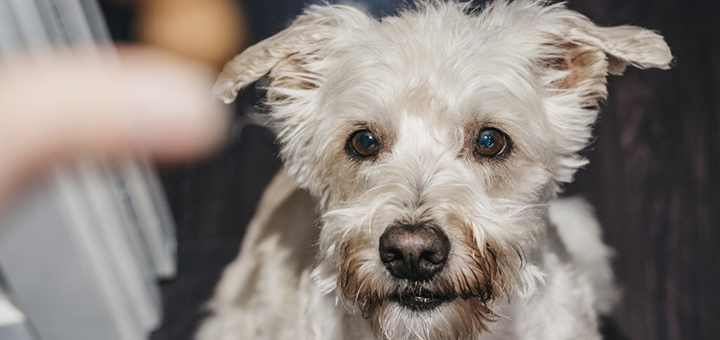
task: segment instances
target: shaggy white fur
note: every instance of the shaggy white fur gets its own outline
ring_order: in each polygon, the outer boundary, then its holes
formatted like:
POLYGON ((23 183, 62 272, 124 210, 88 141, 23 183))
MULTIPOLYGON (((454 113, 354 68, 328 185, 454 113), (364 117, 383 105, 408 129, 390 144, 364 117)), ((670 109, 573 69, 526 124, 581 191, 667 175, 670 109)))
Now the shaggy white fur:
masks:
POLYGON ((673 57, 660 34, 633 26, 599 28, 582 15, 557 4, 534 0, 498 1, 475 11, 464 2, 420 1, 397 16, 377 20, 352 7, 333 5, 312 7, 286 30, 246 50, 227 65, 215 88, 216 95, 231 103, 238 91, 264 75, 269 75, 268 101, 285 168, 267 190, 236 261, 228 267, 209 306, 212 313, 198 333, 199 340, 262 339, 555 339, 599 339, 598 314, 610 312, 615 298, 608 258, 611 251, 600 241, 600 228, 587 204, 577 200, 556 200, 562 184, 571 181, 576 170, 587 163, 578 153, 587 145, 597 114, 597 103, 606 95, 605 76, 622 73, 626 66, 668 68, 673 57), (413 282, 390 273, 379 254, 380 236, 396 224, 431 225, 446 234, 451 247, 442 271, 424 282, 413 282), (501 151, 488 155, 479 136, 491 130, 505 143, 501 151), (360 130, 375 137, 372 152, 360 153, 352 138, 360 130), (401 302, 407 296, 438 302, 416 310, 401 302))

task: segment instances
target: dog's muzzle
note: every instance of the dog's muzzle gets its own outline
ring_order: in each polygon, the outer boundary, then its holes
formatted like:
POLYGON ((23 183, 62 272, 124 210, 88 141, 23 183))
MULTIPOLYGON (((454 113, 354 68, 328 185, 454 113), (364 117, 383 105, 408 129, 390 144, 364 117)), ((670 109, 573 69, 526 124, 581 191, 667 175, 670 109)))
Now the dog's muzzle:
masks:
MULTIPOLYGON (((395 225, 388 228, 381 237, 379 247, 380 257, 386 268, 393 276, 399 279, 407 280, 410 286, 421 287, 422 282, 428 282, 443 269, 447 260, 450 248, 450 243, 446 235, 437 226, 423 224, 421 225, 395 225)), ((426 310, 431 309, 453 298, 425 292, 421 289, 406 289, 404 292, 391 297, 395 301, 414 310, 426 310)))

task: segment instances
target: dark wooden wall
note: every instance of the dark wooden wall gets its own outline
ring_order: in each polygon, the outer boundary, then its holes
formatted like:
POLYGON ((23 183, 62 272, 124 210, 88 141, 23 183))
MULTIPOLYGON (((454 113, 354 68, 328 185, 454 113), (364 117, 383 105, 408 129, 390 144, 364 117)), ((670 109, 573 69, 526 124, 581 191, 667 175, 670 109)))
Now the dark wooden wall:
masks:
POLYGON ((575 184, 568 188, 568 192, 584 195, 594 204, 605 231, 606 240, 617 252, 614 267, 625 296, 615 313, 615 320, 630 339, 686 340, 695 339, 720 339, 720 7, 720 1, 616 0, 570 1, 569 6, 587 15, 601 25, 615 25, 629 23, 657 30, 664 35, 676 58, 671 71, 629 71, 624 76, 609 78, 609 97, 595 131, 596 141, 587 152, 592 164, 579 173, 575 184))
MULTIPOLYGON (((604 226, 606 241, 617 251, 614 266, 625 297, 614 314, 614 321, 626 338, 636 340, 652 339, 669 340, 720 339, 720 105, 720 0, 571 0, 567 6, 583 13, 601 25, 633 24, 657 30, 665 36, 676 58, 671 71, 629 69, 625 76, 609 78, 609 96, 595 130, 596 140, 586 152, 592 164, 579 172, 575 183, 567 187, 567 193, 583 195, 593 203, 604 226)), ((163 178, 179 228, 179 277, 165 284, 166 324, 153 336, 155 340, 189 339, 200 315, 199 305, 207 299, 224 265, 236 255, 244 230, 263 187, 280 164, 274 156, 272 137, 260 128, 248 128, 241 134, 235 134, 231 144, 211 159, 195 164, 163 171, 163 178)), ((265 36, 281 24, 270 25, 259 16, 252 16, 257 36, 265 36)), ((247 1, 247 9, 273 13, 272 0, 247 1)), ((292 7, 277 7, 278 13, 293 13, 300 9, 292 7)), ((292 1, 276 0, 276 4, 291 6, 292 1)))

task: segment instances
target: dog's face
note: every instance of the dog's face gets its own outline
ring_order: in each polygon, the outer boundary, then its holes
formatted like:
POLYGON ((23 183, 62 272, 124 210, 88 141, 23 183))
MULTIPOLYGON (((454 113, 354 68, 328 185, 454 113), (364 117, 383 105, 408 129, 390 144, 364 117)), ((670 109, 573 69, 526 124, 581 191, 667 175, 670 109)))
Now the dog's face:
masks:
POLYGON ((558 5, 547 7, 535 1, 498 2, 479 12, 470 12, 464 4, 433 2, 380 22, 353 8, 341 6, 314 7, 283 32, 251 48, 228 64, 215 89, 226 100, 232 100, 238 89, 268 73, 272 81, 267 94, 287 171, 320 200, 323 217, 318 262, 313 276, 324 293, 337 292, 344 305, 363 314, 378 338, 465 339, 477 335, 493 317, 492 305, 499 297, 530 293, 542 275, 531 259, 536 239, 546 230, 546 204, 585 161, 576 154, 586 145, 597 114, 597 101, 605 95, 605 78, 608 73, 621 73, 626 65, 667 68, 672 56, 660 35, 635 27, 598 28, 579 14, 558 5))

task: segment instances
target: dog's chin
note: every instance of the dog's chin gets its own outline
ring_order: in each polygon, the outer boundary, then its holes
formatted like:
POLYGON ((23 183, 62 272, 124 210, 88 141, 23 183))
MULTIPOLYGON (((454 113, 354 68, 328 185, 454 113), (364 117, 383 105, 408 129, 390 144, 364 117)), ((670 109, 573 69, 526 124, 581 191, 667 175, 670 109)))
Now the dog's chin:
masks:
POLYGON ((448 295, 437 294, 426 292, 414 293, 416 292, 406 292, 398 294, 394 294, 390 296, 390 300, 409 310, 417 312, 425 312, 430 311, 446 303, 452 302, 456 297, 455 295, 447 294, 448 295))
POLYGON ((426 291, 416 291, 412 293, 406 292, 392 294, 381 300, 369 301, 367 308, 363 309, 363 316, 367 321, 370 328, 378 339, 468 340, 477 339, 478 335, 487 330, 486 323, 495 320, 491 311, 483 301, 475 297, 465 297, 455 294, 443 294, 447 291, 435 291, 431 294, 426 291))

